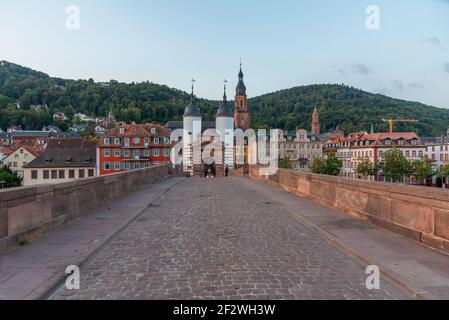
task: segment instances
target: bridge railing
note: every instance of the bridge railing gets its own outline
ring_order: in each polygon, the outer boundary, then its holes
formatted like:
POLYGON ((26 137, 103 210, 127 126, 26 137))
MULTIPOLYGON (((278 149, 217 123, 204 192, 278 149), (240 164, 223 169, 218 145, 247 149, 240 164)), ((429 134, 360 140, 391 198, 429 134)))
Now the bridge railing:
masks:
POLYGON ((130 171, 104 176, 88 178, 64 183, 15 188, 0 191, 0 251, 32 237, 44 231, 87 213, 92 210, 105 204, 109 201, 116 199, 137 190, 146 185, 154 183, 167 177, 172 172, 168 164, 149 168, 130 171))
POLYGON ((250 178, 262 181, 274 186, 282 188, 292 193, 308 198, 352 216, 367 219, 375 224, 441 250, 449 251, 449 191, 424 187, 353 179, 320 175, 310 173, 279 169, 278 173, 272 176, 264 176, 260 175, 258 166, 250 166, 250 178))

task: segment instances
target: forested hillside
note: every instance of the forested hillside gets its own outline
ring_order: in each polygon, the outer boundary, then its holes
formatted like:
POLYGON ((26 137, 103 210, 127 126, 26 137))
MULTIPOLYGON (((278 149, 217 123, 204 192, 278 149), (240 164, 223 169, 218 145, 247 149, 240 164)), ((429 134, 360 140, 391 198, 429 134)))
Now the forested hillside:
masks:
MULTIPOLYGON (((60 110, 70 117, 79 112, 104 117, 111 107, 119 121, 152 122, 164 123, 169 120, 181 120, 184 109, 189 101, 189 94, 179 90, 149 82, 125 84, 112 80, 106 83, 97 83, 92 80, 69 80, 51 77, 44 73, 4 61, 0 65, 0 128, 4 129, 13 124, 19 124, 26 129, 41 129, 44 125, 53 124, 52 114, 60 110), (45 106, 39 110, 29 107, 37 105, 45 106)), ((386 125, 381 122, 382 118, 390 115, 418 119, 420 123, 399 125, 398 130, 415 130, 421 135, 431 135, 438 136, 444 134, 449 125, 449 110, 432 107, 418 103, 399 100, 380 95, 376 95, 343 85, 313 85, 293 88, 249 99, 253 127, 273 127, 292 130, 299 126, 310 130, 310 117, 315 106, 319 108, 323 130, 333 130, 337 125, 348 132, 359 130, 369 130, 372 123, 377 131, 386 131, 386 125)), ((214 120, 218 102, 202 99, 199 104, 206 120, 214 120)))

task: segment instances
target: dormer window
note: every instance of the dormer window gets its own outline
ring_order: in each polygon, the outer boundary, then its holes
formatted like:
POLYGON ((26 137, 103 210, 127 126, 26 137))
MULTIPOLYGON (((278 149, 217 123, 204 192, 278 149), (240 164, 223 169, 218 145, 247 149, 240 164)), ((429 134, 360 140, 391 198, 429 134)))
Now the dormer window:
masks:
POLYGON ((151 128, 151 132, 152 134, 156 134, 157 132, 157 128, 151 128))
POLYGON ((418 143, 417 139, 413 139, 411 142, 412 145, 417 145, 417 141, 418 143))
POLYGON ((404 145, 404 140, 403 139, 399 139, 398 141, 398 145, 404 145))
POLYGON ((120 133, 123 134, 125 133, 125 128, 120 128, 120 133))
POLYGON ((391 140, 390 139, 386 139, 384 142, 385 145, 390 146, 391 144, 391 140))

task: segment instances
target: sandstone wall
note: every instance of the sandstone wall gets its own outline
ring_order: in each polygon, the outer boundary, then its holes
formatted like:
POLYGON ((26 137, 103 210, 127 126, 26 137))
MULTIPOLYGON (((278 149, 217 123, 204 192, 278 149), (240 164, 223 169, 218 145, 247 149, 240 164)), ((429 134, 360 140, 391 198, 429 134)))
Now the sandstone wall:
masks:
POLYGON ((132 192, 146 185, 151 184, 163 179, 169 175, 169 165, 160 166, 97 177, 87 178, 80 180, 56 184, 7 189, 0 191, 0 250, 27 239, 49 228, 66 222, 87 213, 91 210, 132 192))
POLYGON ((250 171, 250 177, 284 189, 297 195, 309 198, 320 203, 337 209, 342 212, 355 217, 367 219, 377 225, 442 250, 449 251, 449 190, 359 180, 314 174, 280 169, 276 175, 270 176, 260 176, 258 166, 251 166, 250 171))

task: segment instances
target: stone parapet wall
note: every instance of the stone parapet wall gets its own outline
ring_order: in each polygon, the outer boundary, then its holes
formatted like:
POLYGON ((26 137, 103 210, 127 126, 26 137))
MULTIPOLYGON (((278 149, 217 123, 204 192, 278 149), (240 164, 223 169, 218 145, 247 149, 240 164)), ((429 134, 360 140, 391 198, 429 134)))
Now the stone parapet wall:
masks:
POLYGON ((445 190, 425 187, 360 180, 338 177, 318 175, 311 173, 280 169, 277 174, 270 176, 261 176, 259 172, 260 166, 251 166, 249 176, 253 179, 262 181, 276 187, 280 187, 292 193, 309 198, 324 205, 335 208, 346 214, 360 218, 367 219, 375 224, 441 250, 449 251, 449 191, 445 190))
POLYGON ((26 240, 52 227, 67 222, 107 203, 139 189, 144 186, 154 183, 169 176, 169 165, 160 166, 97 177, 87 178, 80 180, 62 183, 0 190, 0 250, 26 240))

